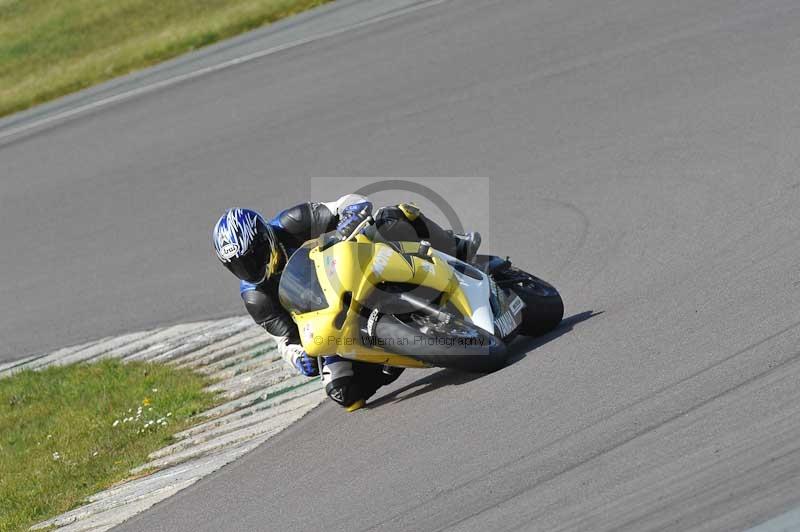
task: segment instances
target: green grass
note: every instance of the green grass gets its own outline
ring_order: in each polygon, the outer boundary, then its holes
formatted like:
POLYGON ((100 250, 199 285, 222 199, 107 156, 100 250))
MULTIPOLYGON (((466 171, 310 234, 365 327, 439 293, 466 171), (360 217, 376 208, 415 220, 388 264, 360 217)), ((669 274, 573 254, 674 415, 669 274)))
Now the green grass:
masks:
POLYGON ((219 40, 260 26, 324 3, 328 0, 0 0, 0 115, 8 114, 140 68, 156 63, 219 40))
POLYGON ((86 497, 127 477, 130 469, 147 462, 147 455, 169 443, 172 434, 192 424, 192 415, 218 403, 217 396, 201 391, 211 381, 197 374, 164 365, 137 363, 123 364, 113 359, 97 363, 48 368, 40 372, 26 371, 0 381, 0 531, 23 530, 37 522, 80 505, 86 497))

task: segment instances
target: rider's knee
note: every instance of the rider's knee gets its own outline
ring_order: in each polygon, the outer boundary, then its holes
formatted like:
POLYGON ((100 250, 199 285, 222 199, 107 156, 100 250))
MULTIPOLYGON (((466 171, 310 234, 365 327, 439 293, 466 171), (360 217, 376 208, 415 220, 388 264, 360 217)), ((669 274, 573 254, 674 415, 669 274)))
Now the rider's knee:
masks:
POLYGON ((322 374, 322 379, 326 393, 330 399, 344 407, 348 407, 360 399, 362 394, 354 375, 353 366, 352 362, 337 356, 325 358, 322 374))

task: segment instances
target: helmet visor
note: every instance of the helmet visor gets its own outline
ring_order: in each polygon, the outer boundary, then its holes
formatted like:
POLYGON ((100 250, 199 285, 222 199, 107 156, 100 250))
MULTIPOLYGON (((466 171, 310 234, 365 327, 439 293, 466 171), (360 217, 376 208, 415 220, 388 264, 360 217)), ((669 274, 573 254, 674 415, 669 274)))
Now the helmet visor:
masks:
POLYGON ((254 284, 258 284, 264 280, 266 276, 267 266, 269 251, 269 246, 265 241, 259 245, 253 245, 246 253, 239 257, 234 258, 224 264, 230 271, 240 279, 254 284))

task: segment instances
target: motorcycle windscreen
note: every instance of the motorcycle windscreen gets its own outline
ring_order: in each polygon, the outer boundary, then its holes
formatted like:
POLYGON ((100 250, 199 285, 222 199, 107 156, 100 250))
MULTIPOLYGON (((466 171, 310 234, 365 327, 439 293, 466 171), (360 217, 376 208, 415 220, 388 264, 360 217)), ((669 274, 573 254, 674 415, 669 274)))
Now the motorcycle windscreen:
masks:
POLYGON ((327 308, 328 304, 323 291, 319 283, 314 262, 308 257, 312 247, 304 246, 295 251, 282 272, 279 287, 279 299, 282 306, 291 313, 300 314, 321 310, 327 308))

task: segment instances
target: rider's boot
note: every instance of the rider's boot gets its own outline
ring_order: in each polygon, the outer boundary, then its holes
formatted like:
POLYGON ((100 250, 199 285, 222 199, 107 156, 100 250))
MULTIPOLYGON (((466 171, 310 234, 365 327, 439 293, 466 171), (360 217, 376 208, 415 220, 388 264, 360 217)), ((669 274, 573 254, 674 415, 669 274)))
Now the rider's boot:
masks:
POLYGON ((481 243, 481 236, 478 231, 465 233, 466 234, 453 233, 453 235, 456 239, 456 252, 457 258, 466 262, 470 262, 476 255, 481 243))
POLYGON ((364 399, 358 381, 354 378, 353 363, 338 356, 324 357, 324 363, 322 371, 322 380, 326 393, 330 399, 344 407, 349 407, 358 401, 364 399))
POLYGON ((324 358, 322 378, 326 393, 330 399, 336 402, 350 411, 356 410, 364 405, 368 399, 376 393, 379 388, 397 380, 405 368, 401 368, 354 362, 335 356, 324 358))

